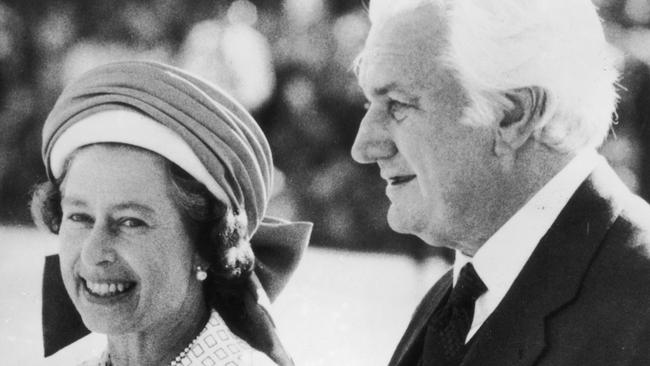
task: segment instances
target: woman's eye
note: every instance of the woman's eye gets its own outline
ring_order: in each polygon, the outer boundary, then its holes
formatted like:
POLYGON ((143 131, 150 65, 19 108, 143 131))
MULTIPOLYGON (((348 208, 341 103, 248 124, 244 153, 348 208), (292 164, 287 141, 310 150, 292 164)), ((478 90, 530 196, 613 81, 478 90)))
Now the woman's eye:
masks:
POLYGON ((83 223, 92 224, 93 220, 91 216, 86 214, 75 213, 71 213, 73 214, 68 215, 68 220, 77 223, 83 223))
POLYGON ((148 226, 147 225, 144 221, 136 218, 126 218, 122 220, 121 221, 121 225, 122 225, 128 228, 136 228, 148 226))
POLYGON ((393 99, 388 102, 388 112, 394 120, 398 121, 402 121, 407 118, 410 107, 409 105, 393 99))

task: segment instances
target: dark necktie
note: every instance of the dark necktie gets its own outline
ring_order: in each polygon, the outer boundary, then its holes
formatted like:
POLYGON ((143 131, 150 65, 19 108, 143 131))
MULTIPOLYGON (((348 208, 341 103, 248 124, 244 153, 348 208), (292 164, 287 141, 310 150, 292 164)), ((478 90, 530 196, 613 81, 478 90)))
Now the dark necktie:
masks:
POLYGON ((455 366, 460 364, 467 350, 465 339, 469 331, 473 319, 475 300, 488 289, 475 271, 471 263, 467 263, 461 270, 456 284, 449 295, 444 306, 436 311, 430 319, 426 329, 422 357, 422 366, 455 366))

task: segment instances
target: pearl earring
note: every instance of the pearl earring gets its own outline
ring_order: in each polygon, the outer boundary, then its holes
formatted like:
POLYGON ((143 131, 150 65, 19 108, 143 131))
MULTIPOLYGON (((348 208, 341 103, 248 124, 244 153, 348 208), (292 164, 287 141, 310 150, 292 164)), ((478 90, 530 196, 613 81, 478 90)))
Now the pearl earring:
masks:
POLYGON ((197 280, 202 282, 203 281, 208 277, 208 273, 200 266, 197 266, 196 269, 196 278, 197 280))

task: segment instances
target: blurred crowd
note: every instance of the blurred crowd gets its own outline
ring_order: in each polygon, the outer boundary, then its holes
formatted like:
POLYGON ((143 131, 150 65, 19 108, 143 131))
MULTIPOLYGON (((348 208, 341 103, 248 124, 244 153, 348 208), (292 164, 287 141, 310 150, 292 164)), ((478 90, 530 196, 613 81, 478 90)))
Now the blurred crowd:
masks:
MULTIPOLYGON (((269 138, 276 165, 276 188, 269 214, 315 222, 313 244, 355 250, 402 251, 420 258, 433 253, 416 239, 393 234, 387 226, 385 216, 388 201, 375 167, 356 165, 348 154, 364 110, 364 100, 352 71, 352 64, 364 41, 369 26, 363 0, 237 0, 233 1, 131 0, 110 1, 96 0, 0 1, 0 198, 0 224, 26 224, 30 222, 27 206, 30 186, 45 179, 40 158, 40 128, 62 87, 71 79, 98 64, 125 59, 157 60, 187 69, 225 88, 252 112, 269 138)), ((594 0, 605 22, 607 38, 621 51, 620 107, 612 133, 602 150, 630 186, 646 197, 650 197, 650 146, 644 142, 649 136, 650 99, 650 0, 594 0)))

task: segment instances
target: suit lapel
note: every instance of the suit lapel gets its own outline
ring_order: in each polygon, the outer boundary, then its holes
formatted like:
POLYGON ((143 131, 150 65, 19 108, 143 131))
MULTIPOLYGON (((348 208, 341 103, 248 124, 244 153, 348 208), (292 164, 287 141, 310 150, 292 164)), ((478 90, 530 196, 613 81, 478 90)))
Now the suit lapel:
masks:
POLYGON ((444 275, 440 279, 425 296, 415 312, 407 329, 399 343, 388 366, 411 366, 416 364, 421 354, 423 338, 423 331, 426 326, 428 320, 449 291, 452 283, 452 271, 450 270, 444 275))
POLYGON ((545 319, 575 297, 592 260, 606 232, 622 209, 614 198, 627 190, 606 163, 601 163, 583 183, 569 201, 547 233, 542 239, 501 303, 475 336, 475 341, 462 365, 501 366, 499 365, 533 365, 543 352, 545 345, 545 319))

